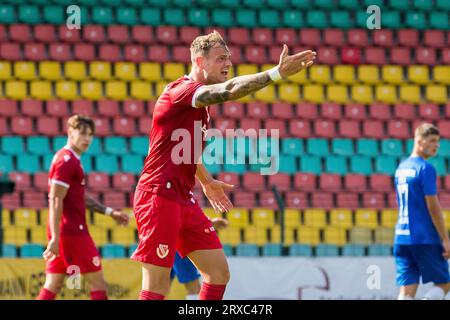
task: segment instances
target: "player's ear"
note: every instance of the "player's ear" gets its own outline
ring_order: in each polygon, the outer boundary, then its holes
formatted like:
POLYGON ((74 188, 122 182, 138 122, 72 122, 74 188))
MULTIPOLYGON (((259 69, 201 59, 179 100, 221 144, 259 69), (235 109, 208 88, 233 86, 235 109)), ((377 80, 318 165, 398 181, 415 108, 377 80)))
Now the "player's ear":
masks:
POLYGON ((194 61, 197 67, 202 68, 203 68, 204 61, 204 57, 200 55, 199 55, 195 57, 194 61))

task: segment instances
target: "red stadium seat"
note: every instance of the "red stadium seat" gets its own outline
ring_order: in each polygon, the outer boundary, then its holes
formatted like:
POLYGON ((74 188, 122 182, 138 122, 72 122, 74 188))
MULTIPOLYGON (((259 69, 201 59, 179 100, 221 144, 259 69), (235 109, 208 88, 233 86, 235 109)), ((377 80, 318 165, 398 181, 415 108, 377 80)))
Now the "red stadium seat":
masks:
POLYGON ((338 120, 342 118, 342 109, 340 104, 328 102, 324 102, 320 107, 321 111, 321 116, 325 118, 338 120))
POLYGON ((298 39, 296 31, 294 29, 282 28, 279 28, 275 29, 275 42, 279 45, 285 44, 289 46, 294 46, 298 43, 298 39))
POLYGON ((46 104, 46 114, 53 116, 62 117, 68 114, 68 108, 67 101, 61 100, 48 100, 46 104))
POLYGON ((346 193, 337 193, 336 196, 336 206, 339 208, 357 209, 359 206, 359 198, 357 193, 350 193, 344 192, 346 193))
POLYGON ((368 120, 363 122, 363 136, 370 138, 372 138, 379 139, 384 138, 385 134, 384 126, 382 121, 372 120, 368 120))
POLYGON ((115 173, 113 176, 113 187, 115 190, 124 191, 128 191, 134 187, 136 183, 136 179, 134 175, 130 173, 115 173))
POLYGON ((289 131, 292 136, 302 138, 309 138, 311 135, 311 125, 309 121, 307 120, 303 120, 291 119, 289 122, 289 131))
POLYGON ((395 118, 397 118, 405 120, 412 120, 416 118, 417 116, 415 105, 406 103, 398 103, 396 104, 395 104, 393 109, 395 118))
POLYGON ((120 116, 113 119, 113 130, 116 135, 127 136, 125 137, 130 137, 136 134, 136 127, 134 118, 129 118, 120 116))
POLYGON ((203 34, 208 34, 213 32, 214 31, 218 32, 223 38, 226 38, 226 31, 223 27, 215 26, 212 26, 204 28, 204 30, 203 34))
POLYGON ((148 51, 147 54, 149 61, 160 62, 165 62, 169 61, 169 48, 166 46, 153 45, 148 47, 148 51))
POLYGON ((243 181, 242 185, 246 190, 253 191, 261 191, 266 189, 265 178, 264 176, 258 173, 251 172, 247 172, 243 174, 242 181, 243 181))
POLYGON ((344 37, 344 31, 339 29, 325 29, 324 32, 324 43, 327 45, 340 47, 340 46, 344 45, 345 42, 344 37))
POLYGON ((258 64, 262 64, 267 63, 267 60, 265 47, 261 46, 246 46, 244 50, 245 54, 244 53, 245 58, 249 63, 258 64))
POLYGON ((278 208, 278 204, 276 199, 275 196, 272 191, 264 191, 259 193, 259 205, 262 207, 267 208, 276 209, 278 208))
POLYGON ((319 137, 332 138, 336 136, 336 126, 334 121, 332 120, 315 120, 314 123, 314 129, 315 135, 319 137))
POLYGON ((248 119, 244 118, 240 120, 240 128, 241 128, 245 131, 249 130, 250 129, 259 130, 261 127, 261 123, 259 119, 248 119))
POLYGON ((296 190, 309 191, 315 191, 317 188, 317 178, 314 174, 310 173, 303 173, 299 172, 294 175, 294 187, 296 190))
POLYGON ((37 118, 37 132, 46 136, 56 136, 62 134, 60 127, 58 118, 43 116, 45 117, 41 117, 37 118))
POLYGON ((218 174, 217 179, 217 180, 222 181, 228 184, 234 185, 235 189, 236 188, 242 187, 239 180, 239 175, 235 173, 223 172, 222 172, 218 174))
POLYGON ((121 60, 121 57, 120 46, 116 45, 106 44, 101 44, 99 48, 99 59, 105 61, 116 62, 121 60))
POLYGON ((26 43, 24 46, 24 56, 26 60, 37 61, 41 61, 46 59, 47 57, 45 46, 44 44, 40 43, 26 43))
POLYGON ((339 121, 339 134, 343 137, 348 138, 352 138, 356 139, 361 137, 361 130, 360 123, 359 121, 351 120, 343 120, 339 121))
POLYGON ((93 103, 92 101, 88 100, 74 100, 72 103, 72 113, 77 114, 82 114, 86 115, 91 116, 95 114, 93 103))
POLYGON ((81 43, 80 44, 76 44, 74 47, 74 56, 76 60, 88 61, 89 62, 95 60, 97 56, 96 55, 95 46, 91 44, 87 44, 81 43))
POLYGON ((0 117, 0 136, 5 136, 9 134, 9 131, 7 121, 6 121, 7 119, 3 117, 0 117))
POLYGON ((179 28, 180 36, 180 41, 186 45, 190 45, 195 38, 200 35, 201 35, 201 31, 200 28, 191 26, 186 26, 179 28))
POLYGON ((20 116, 16 116, 11 119, 11 131, 13 134, 27 136, 31 135, 35 132, 33 128, 33 123, 32 118, 20 116))
POLYGON ((123 111, 125 115, 132 117, 140 117, 146 114, 144 103, 143 101, 137 100, 125 100, 123 103, 123 111))
POLYGON ((323 174, 319 176, 319 188, 324 191, 337 191, 342 190, 342 185, 341 176, 337 174, 333 174, 323 173, 323 174))
POLYGON ((154 42, 154 37, 153 30, 151 26, 133 26, 132 29, 132 39, 137 42, 143 44, 150 44, 154 42))
POLYGON ((268 56, 269 61, 267 62, 274 64, 278 64, 279 62, 280 55, 282 51, 281 47, 277 45, 275 46, 270 46, 269 49, 269 58, 268 56))
POLYGON ((106 36, 105 31, 102 25, 86 25, 82 28, 83 34, 83 40, 88 42, 97 43, 101 43, 106 42, 106 36))
POLYGON ((422 118, 434 120, 439 120, 440 116, 440 112, 439 107, 438 105, 433 103, 427 102, 428 103, 423 103, 418 105, 419 116, 422 118))
POLYGON ((445 35, 443 31, 439 30, 425 30, 423 34, 423 44, 426 46, 436 48, 441 48, 445 46, 445 35))
POLYGON ((367 47, 365 50, 365 63, 368 64, 385 65, 386 63, 386 58, 385 51, 383 48, 373 47, 367 47))
POLYGON ((443 186, 445 190, 450 191, 450 175, 446 175, 444 178, 444 181, 443 186))
POLYGON ((184 64, 189 64, 191 63, 190 50, 188 46, 184 45, 182 46, 173 46, 172 49, 173 60, 179 62, 186 63, 184 64))
POLYGON ((348 47, 343 47, 341 50, 341 55, 342 63, 345 64, 352 64, 356 65, 361 63, 362 59, 360 49, 355 47, 356 48, 348 47))
POLYGON ((24 207, 20 199, 20 192, 18 191, 16 191, 12 194, 6 194, 2 196, 2 205, 4 209, 16 209, 20 207, 24 207))
POLYGON ((264 119, 268 117, 269 115, 269 105, 263 102, 253 101, 248 103, 247 104, 247 111, 246 113, 248 117, 255 118, 264 119))
POLYGON ((124 49, 124 58, 126 61, 137 62, 143 62, 147 61, 145 48, 143 46, 139 45, 126 45, 124 49))
POLYGON ((393 138, 403 139, 407 139, 411 137, 411 134, 408 121, 396 120, 391 120, 387 122, 388 134, 390 136, 393 138))
POLYGON ((232 202, 235 208, 236 207, 240 207, 249 208, 257 206, 256 199, 256 195, 254 192, 239 190, 234 190, 232 193, 232 202))
POLYGON ((156 39, 163 44, 176 44, 178 43, 177 34, 177 28, 174 26, 157 26, 156 29, 156 39))
POLYGON ((21 113, 24 115, 32 117, 38 117, 42 115, 43 115, 43 106, 42 101, 30 99, 26 99, 22 101, 21 106, 21 113))
POLYGON ((384 192, 389 191, 393 191, 393 182, 391 177, 387 175, 379 174, 374 174, 370 176, 369 177, 369 185, 371 190, 374 191, 384 192))
POLYGON ((271 107, 272 115, 277 118, 284 119, 292 119, 294 116, 294 111, 291 104, 289 103, 278 102, 274 102, 271 107))
POLYGON ((138 119, 138 133, 142 135, 149 135, 152 125, 152 118, 150 117, 142 117, 138 119))
POLYGON ((112 134, 110 126, 110 122, 108 118, 95 117, 94 119, 96 128, 96 135, 102 137, 108 136, 112 134))
POLYGON ((266 46, 273 45, 274 41, 272 29, 266 28, 253 28, 251 32, 252 32, 252 38, 254 43, 261 46, 266 46))
POLYGON ((278 174, 270 175, 268 177, 268 183, 267 187, 272 189, 272 186, 276 186, 279 192, 280 191, 289 191, 291 188, 291 179, 289 174, 281 173, 276 173, 278 174))
POLYGON ((439 197, 440 203, 442 208, 450 208, 450 193, 441 193, 439 197))
POLYGON ((437 190, 441 190, 443 187, 443 185, 441 177, 438 176, 436 180, 437 182, 437 190))
POLYGON ((250 34, 249 29, 245 28, 229 28, 228 31, 227 39, 230 44, 236 45, 240 45, 244 46, 248 45, 252 42, 250 38, 250 34))
POLYGON ((110 189, 110 186, 109 175, 105 173, 99 172, 92 172, 87 175, 87 186, 90 190, 97 191, 105 191, 110 189))
POLYGON ((244 117, 244 105, 242 102, 236 101, 231 101, 223 103, 222 108, 222 115, 225 117, 235 118, 238 119, 244 117))
POLYGON ((214 126, 212 125, 210 126, 219 130, 223 133, 225 133, 225 130, 228 129, 236 129, 236 119, 228 118, 219 118, 214 120, 214 126))
POLYGON ((7 40, 7 38, 6 25, 0 25, 0 42, 3 42, 7 40))
POLYGON ((29 208, 41 209, 49 207, 48 206, 48 200, 47 193, 45 192, 40 192, 26 191, 28 192, 23 192, 23 206, 29 208))
POLYGON ((389 105, 382 103, 373 103, 369 105, 369 114, 371 118, 376 119, 383 120, 387 120, 392 118, 391 112, 391 108, 389 105))
POLYGON ((34 28, 34 36, 35 40, 42 42, 46 42, 48 43, 57 41, 56 40, 56 33, 55 26, 53 25, 47 24, 49 25, 36 25, 34 28))
POLYGON ((385 198, 385 194, 383 193, 372 193, 366 192, 368 193, 363 193, 363 203, 362 203, 364 208, 382 209, 386 208, 385 198))
POLYGON ((367 117, 365 105, 361 104, 354 103, 344 104, 344 110, 345 118, 355 119, 360 120, 364 119, 367 117))
POLYGON ((13 60, 13 61, 22 59, 21 48, 20 50, 20 45, 15 43, 0 43, 0 58, 4 59, 5 60, 13 60))
POLYGON ((308 198, 306 193, 297 192, 293 191, 288 191, 290 192, 286 192, 285 204, 289 209, 289 207, 293 208, 304 209, 309 208, 308 198))
POLYGON ((287 137, 287 133, 286 124, 285 120, 277 119, 266 119, 262 128, 263 129, 267 129, 267 134, 272 137, 272 130, 276 130, 277 134, 278 134, 279 138, 283 138, 287 137))
POLYGON ((436 63, 436 50, 432 48, 418 47, 420 48, 416 48, 415 55, 416 53, 416 64, 435 65, 436 63))
POLYGON ((366 190, 367 188, 367 183, 366 176, 358 174, 348 174, 344 176, 344 185, 346 190, 355 191, 366 190))
POLYGON ((441 52, 442 60, 442 64, 450 64, 450 48, 444 48, 441 50, 442 54, 441 52))
POLYGON ((311 196, 311 204, 313 208, 316 208, 331 209, 335 207, 333 198, 333 194, 331 193, 319 192, 321 193, 312 193, 311 196))
POLYGON ((295 105, 296 115, 301 118, 311 119, 315 119, 318 118, 319 114, 318 106, 316 104, 305 102, 300 102, 295 105))
POLYGON ((120 44, 124 44, 129 42, 130 40, 129 38, 128 27, 124 25, 111 25, 107 27, 107 32, 108 38, 111 42, 120 44))
POLYGON ((438 127, 440 132, 441 138, 450 138, 450 121, 448 120, 439 120, 437 124, 438 127))
POLYGON ((11 24, 9 28, 9 35, 11 40, 17 42, 28 42, 32 40, 32 35, 31 26, 26 24, 11 24))
POLYGON ((112 117, 116 116, 120 114, 119 105, 118 101, 102 99, 98 101, 97 106, 97 111, 99 115, 108 117, 112 117))
POLYGON ((35 172, 33 176, 34 184, 33 184, 35 189, 39 191, 48 191, 48 173, 46 172, 35 172))
POLYGON ((15 190, 24 191, 30 190, 32 189, 31 182, 31 178, 29 174, 24 172, 11 172, 7 175, 11 181, 15 183, 15 190))
POLYGON ((332 47, 319 47, 317 50, 317 63, 322 64, 327 64, 334 65, 339 63, 339 55, 336 48, 332 47))
POLYGON ((371 31, 372 37, 372 41, 374 45, 384 47, 392 47, 394 43, 393 38, 393 34, 392 30, 386 29, 378 29, 380 30, 375 30, 371 31))
POLYGON ((401 46, 411 47, 415 47, 419 45, 419 35, 418 30, 412 29, 399 29, 397 33, 398 44, 401 46))
POLYGON ((368 46, 368 40, 367 33, 365 29, 349 29, 347 33, 347 41, 351 46, 364 47, 368 46))
MULTIPOLYGON (((60 41, 67 42, 75 43, 80 41, 81 37, 81 30, 79 29, 68 29, 66 25, 60 25, 58 30, 59 38, 60 41)), ((84 31, 84 26, 83 29, 84 31)))
POLYGON ((396 195, 396 193, 394 192, 392 193, 388 193, 388 208, 398 208, 397 200, 396 195))
POLYGON ((209 117, 210 115, 211 119, 216 119, 220 117, 222 113, 221 112, 221 107, 218 105, 213 105, 208 107, 209 117))
MULTIPOLYGON (((71 59, 72 55, 70 45, 61 43, 51 43, 49 47, 49 55, 50 59, 58 61, 67 61, 71 59)), ((76 52, 76 47, 75 45, 74 51, 76 52)), ((81 60, 83 60, 78 57, 76 58, 81 60)))
POLYGON ((445 105, 444 114, 446 118, 450 118, 450 102, 445 105))
POLYGON ((244 62, 245 61, 243 58, 242 53, 241 46, 237 46, 232 45, 228 46, 231 56, 231 62, 234 64, 240 64, 244 62))
POLYGON ((390 60, 391 64, 396 64, 406 66, 411 64, 412 62, 411 56, 411 52, 410 48, 400 47, 396 47, 398 48, 391 48, 390 53, 390 60))
POLYGON ((121 192, 117 192, 107 191, 108 192, 103 192, 103 200, 105 204, 107 204, 112 207, 115 208, 121 209, 126 207, 127 205, 126 197, 126 193, 121 192))
POLYGON ((16 100, 4 99, 0 99, 0 115, 3 116, 13 116, 17 114, 18 114, 18 105, 16 100))
POLYGON ((322 42, 321 37, 320 31, 317 29, 300 29, 299 34, 300 43, 303 45, 308 46, 316 47, 320 46, 322 42))

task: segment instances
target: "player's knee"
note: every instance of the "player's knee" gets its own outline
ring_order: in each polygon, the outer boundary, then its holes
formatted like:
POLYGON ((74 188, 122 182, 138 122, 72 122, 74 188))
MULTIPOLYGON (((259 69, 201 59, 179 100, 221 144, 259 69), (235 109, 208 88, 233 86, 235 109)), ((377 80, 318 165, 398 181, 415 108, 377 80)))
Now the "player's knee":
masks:
POLYGON ((46 280, 46 281, 44 285, 44 288, 51 291, 56 294, 60 292, 63 286, 63 281, 57 281, 50 279, 46 280))
POLYGON ((204 278, 207 283, 220 284, 226 284, 229 282, 230 278, 230 273, 228 267, 226 266, 227 267, 219 268, 213 270, 207 274, 204 275, 204 278))

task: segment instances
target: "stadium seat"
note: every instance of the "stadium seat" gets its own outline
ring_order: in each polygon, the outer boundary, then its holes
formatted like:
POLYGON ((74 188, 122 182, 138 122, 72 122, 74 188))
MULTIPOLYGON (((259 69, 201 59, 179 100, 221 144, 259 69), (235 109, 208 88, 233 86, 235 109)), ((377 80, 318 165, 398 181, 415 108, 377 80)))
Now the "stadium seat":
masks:
POLYGON ((394 231, 392 228, 381 227, 379 227, 374 230, 374 242, 378 244, 384 244, 393 245, 394 231))
POLYGON ((230 226, 231 227, 239 228, 243 228, 249 225, 249 215, 247 209, 233 208, 227 214, 227 219, 229 220, 230 226))
POLYGON ((17 247, 15 246, 16 245, 3 243, 1 246, 1 256, 4 258, 16 258, 17 256, 17 247))
POLYGON ((373 229, 377 227, 378 226, 378 222, 377 211, 373 209, 357 209, 355 213, 355 226, 360 227, 370 228, 373 229))
POLYGON ((103 245, 101 249, 103 259, 104 258, 124 258, 126 255, 126 250, 124 246, 119 244, 115 244, 109 243, 104 245, 103 245))
POLYGON ((354 244, 367 245, 371 244, 373 242, 372 237, 372 233, 371 229, 364 227, 354 227, 349 230, 349 242, 354 244))
POLYGON ((342 245, 346 244, 347 241, 346 236, 346 230, 343 228, 339 227, 327 226, 324 230, 324 243, 327 244, 342 245))
POLYGON ((33 258, 42 257, 45 247, 42 245, 30 243, 26 243, 21 246, 20 251, 20 256, 23 258, 33 258))
POLYGON ((326 211, 322 209, 305 209, 303 213, 303 223, 305 226, 309 226, 314 227, 323 228, 327 225, 326 216, 326 211))
POLYGON ((62 117, 68 114, 68 105, 67 101, 62 100, 58 100, 54 99, 56 100, 51 100, 47 101, 46 106, 46 112, 48 115, 58 117, 62 117))
POLYGON ((382 209, 381 212, 381 222, 380 227, 394 228, 397 222, 398 215, 398 211, 395 209, 382 209))
POLYGON ((280 257, 282 254, 282 247, 280 244, 272 243, 268 243, 262 247, 262 254, 263 256, 267 256, 280 257))
POLYGON ((47 235, 47 230, 46 226, 34 226, 30 228, 30 237, 31 242, 37 244, 41 245, 46 246, 48 242, 47 235))
POLYGON ((368 248, 368 255, 371 256, 391 256, 392 254, 392 250, 390 245, 384 244, 370 244, 368 248))
POLYGON ((225 229, 219 231, 219 237, 222 243, 230 245, 235 246, 241 243, 241 233, 239 228, 235 228, 230 225, 230 226, 225 229))
POLYGON ((366 64, 385 65, 386 63, 386 55, 385 50, 384 48, 376 47, 367 47, 365 50, 365 62, 366 64))
POLYGON ((342 256, 353 257, 360 257, 365 256, 365 250, 363 246, 359 244, 347 244, 343 246, 342 251, 342 256))
POLYGON ((236 248, 236 256, 240 256, 255 257, 259 256, 259 249, 257 245, 256 244, 252 244, 246 243, 248 244, 238 244, 236 248))
POLYGON ((347 209, 333 209, 331 210, 330 211, 330 226, 338 227, 341 228, 345 229, 350 228, 353 226, 352 215, 352 211, 347 209))
POLYGON ((27 208, 23 208, 25 209, 18 209, 14 210, 13 217, 14 225, 24 227, 31 227, 36 225, 37 223, 37 214, 35 210, 33 209, 27 208))
POLYGON ((313 255, 313 253, 312 246, 307 244, 300 244, 297 243, 290 245, 288 251, 289 249, 289 256, 297 256, 312 257, 313 255))
POLYGON ((274 211, 272 210, 267 209, 263 208, 256 208, 252 210, 252 224, 260 228, 265 228, 274 226, 275 222, 275 218, 274 211))
POLYGON ((297 237, 298 243, 302 244, 315 245, 319 244, 321 242, 320 235, 320 229, 317 227, 305 226, 303 226, 297 229, 297 237))
POLYGON ((11 226, 12 227, 4 228, 3 231, 3 242, 7 244, 20 245, 22 245, 28 242, 27 237, 27 230, 25 227, 11 226))
POLYGON ((136 242, 137 240, 135 234, 135 229, 130 227, 128 227, 116 226, 116 227, 112 229, 112 236, 111 241, 116 244, 126 245, 124 246, 130 245, 136 242))
POLYGON ((318 257, 330 257, 339 256, 339 251, 337 246, 333 244, 322 244, 322 243, 317 245, 315 251, 315 255, 318 257))
MULTIPOLYGON (((101 246, 105 245, 109 242, 108 239, 107 229, 105 227, 101 226, 94 225, 89 227, 89 232, 96 246, 101 246)), ((111 220, 113 220, 109 217, 106 217, 111 220)), ((96 214, 95 217, 99 215, 100 214, 96 214)))
POLYGON ((328 191, 338 191, 342 189, 342 185, 341 176, 337 174, 329 173, 323 173, 319 178, 319 187, 321 190, 328 191))

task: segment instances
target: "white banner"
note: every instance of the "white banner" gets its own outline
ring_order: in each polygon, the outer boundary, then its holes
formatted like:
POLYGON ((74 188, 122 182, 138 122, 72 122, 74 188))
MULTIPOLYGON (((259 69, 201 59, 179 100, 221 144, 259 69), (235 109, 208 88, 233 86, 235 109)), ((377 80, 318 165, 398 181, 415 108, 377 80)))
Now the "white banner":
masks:
MULTIPOLYGON (((393 257, 375 257, 353 258, 348 257, 328 258, 262 257, 257 258, 235 257, 228 258, 231 275, 231 279, 225 294, 225 299, 293 299, 297 300, 326 299, 343 299, 347 300, 364 299, 374 300, 387 299, 396 299, 399 290, 395 282, 395 265, 393 257)), ((420 299, 432 284, 428 283, 419 287, 416 298, 420 299)))

